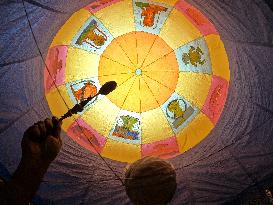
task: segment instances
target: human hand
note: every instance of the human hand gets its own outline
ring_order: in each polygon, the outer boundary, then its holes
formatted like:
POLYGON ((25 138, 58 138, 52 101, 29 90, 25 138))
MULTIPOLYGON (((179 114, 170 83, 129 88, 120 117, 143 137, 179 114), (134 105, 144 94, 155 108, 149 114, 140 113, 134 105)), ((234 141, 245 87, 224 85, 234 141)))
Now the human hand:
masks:
POLYGON ((52 119, 45 119, 44 121, 40 121, 36 123, 27 129, 24 134, 21 144, 22 150, 22 158, 17 168, 13 174, 11 180, 7 182, 2 193, 0 189, 0 195, 3 194, 0 198, 1 204, 13 204, 15 205, 28 204, 31 199, 35 193, 38 189, 47 170, 50 164, 55 158, 59 152, 61 147, 62 143, 60 135, 61 129, 61 123, 56 117, 52 117, 52 119))
POLYGON ((27 129, 24 134, 21 145, 22 149, 22 161, 26 161, 28 163, 32 162, 47 166, 53 161, 59 152, 62 145, 62 141, 60 136, 61 128, 61 124, 56 117, 52 117, 52 119, 48 119, 48 118, 43 121, 39 121, 32 126, 27 129))

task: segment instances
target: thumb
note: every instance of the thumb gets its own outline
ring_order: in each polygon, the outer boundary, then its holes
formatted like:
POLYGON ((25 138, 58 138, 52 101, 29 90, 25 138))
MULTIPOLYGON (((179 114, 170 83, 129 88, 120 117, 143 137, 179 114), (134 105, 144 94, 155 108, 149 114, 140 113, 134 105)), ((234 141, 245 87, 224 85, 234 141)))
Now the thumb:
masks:
POLYGON ((50 136, 47 137, 45 144, 45 148, 44 157, 49 160, 52 161, 55 159, 59 152, 61 148, 62 144, 61 138, 60 137, 58 138, 54 137, 50 135, 50 136))
POLYGON ((55 117, 52 117, 53 129, 53 136, 58 138, 60 137, 61 129, 62 121, 59 121, 59 119, 55 117))

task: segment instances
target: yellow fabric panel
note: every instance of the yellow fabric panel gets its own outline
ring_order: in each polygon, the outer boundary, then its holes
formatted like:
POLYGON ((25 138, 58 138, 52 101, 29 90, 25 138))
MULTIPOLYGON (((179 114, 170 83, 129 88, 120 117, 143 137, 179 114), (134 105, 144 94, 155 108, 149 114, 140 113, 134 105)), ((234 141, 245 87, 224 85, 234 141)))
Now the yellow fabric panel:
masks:
POLYGON ((128 73, 130 74, 125 74, 109 75, 99 76, 99 80, 101 85, 102 85, 109 81, 114 81, 118 84, 116 85, 119 86, 123 84, 128 80, 133 77, 134 77, 134 74, 132 73, 128 73))
POLYGON ((65 78, 66 82, 70 82, 74 81, 91 77, 94 77, 98 76, 98 67, 100 58, 98 55, 85 51, 81 49, 70 47, 68 50, 66 61, 66 66, 65 73, 66 71, 65 78))
POLYGON ((207 74, 190 72, 180 72, 179 75, 178 84, 177 82, 176 92, 180 95, 184 97, 189 101, 200 109, 202 109, 203 105, 204 104, 210 88, 211 84, 211 80, 212 76, 207 74))
POLYGON ((132 32, 121 36, 116 39, 117 40, 119 44, 127 55, 131 61, 134 65, 136 68, 137 64, 137 55, 138 55, 136 51, 137 51, 136 48, 137 41, 136 40, 136 36, 135 32, 132 32))
POLYGON ((182 153, 188 150, 196 145, 206 137, 212 129, 214 125, 213 124, 209 119, 207 116, 202 113, 201 113, 197 115, 192 122, 177 135, 177 140, 179 148, 179 151, 182 153))
POLYGON ((158 108, 142 113, 141 114, 141 118, 142 144, 146 144, 161 140, 174 136, 174 134, 162 110, 159 106, 158 108))
POLYGON ((143 67, 149 65, 159 59, 169 54, 173 51, 173 49, 167 45, 163 39, 159 37, 157 37, 150 51, 149 52, 148 56, 147 56, 143 65, 143 67))
POLYGON ((161 72, 164 71, 169 71, 174 72, 174 74, 178 73, 179 72, 178 68, 178 64, 174 52, 173 52, 169 54, 165 56, 164 56, 153 63, 147 66, 142 68, 142 69, 144 72, 157 71, 161 72))
POLYGON ((96 130, 102 135, 106 137, 108 137, 110 130, 113 126, 115 122, 115 120, 120 110, 117 106, 112 103, 106 96, 92 106, 83 114, 81 118, 87 122, 90 126, 96 130))
POLYGON ((152 2, 158 2, 166 4, 172 6, 176 5, 174 4, 179 0, 156 0, 152 2))
POLYGON ((135 67, 130 60, 129 57, 122 48, 119 43, 117 39, 114 39, 106 49, 103 53, 102 56, 106 58, 108 58, 112 60, 121 64, 122 65, 129 67, 135 67))
MULTIPOLYGON (((51 90, 46 96, 47 101, 51 111, 53 115, 59 118, 63 115, 68 111, 67 105, 68 106, 70 110, 74 105, 69 96, 66 90, 66 89, 65 85, 63 85, 58 87, 59 92, 58 93, 57 89, 51 90), (63 98, 65 101, 65 103, 64 104, 63 98)), ((73 122, 75 118, 71 117, 64 120, 63 121, 62 127, 66 132, 68 128, 73 122)), ((77 115, 72 115, 76 118, 79 116, 77 115)))
POLYGON ((112 140, 113 139, 108 138, 104 147, 101 153, 102 156, 105 157, 115 160, 123 162, 128 162, 130 163, 135 161, 141 158, 141 149, 140 145, 128 144, 112 140))
POLYGON ((126 98, 128 94, 130 89, 135 81, 136 77, 131 77, 133 78, 130 78, 123 83, 117 86, 117 87, 114 91, 107 95, 107 99, 108 97, 113 103, 121 108, 122 108, 123 105, 126 98))
POLYGON ((151 71, 146 73, 145 74, 145 75, 152 79, 153 79, 161 84, 166 87, 173 91, 175 90, 177 79, 178 81, 178 76, 179 76, 178 72, 170 71, 161 72, 155 71, 151 71))
POLYGON ((138 68, 142 67, 143 64, 150 50, 155 42, 157 36, 152 34, 150 34, 143 32, 137 32, 136 38, 137 40, 137 46, 138 62, 137 66, 138 68))
POLYGON ((200 32, 182 13, 175 9, 173 9, 166 21, 159 35, 159 36, 165 40, 168 45, 172 47, 172 49, 175 49, 202 36, 200 32))
POLYGON ((124 0, 107 7, 100 10, 94 14, 104 25, 110 32, 113 36, 114 38, 126 33, 128 33, 135 30, 134 20, 133 9, 132 1, 130 0, 124 0))
POLYGON ((154 97, 153 94, 150 89, 146 83, 143 78, 139 78, 140 83, 139 87, 140 91, 140 106, 141 106, 140 110, 141 112, 145 112, 145 111, 153 109, 157 107, 158 107, 158 103, 154 97))
POLYGON ((139 76, 135 77, 135 78, 134 82, 129 91, 128 95, 127 95, 123 105, 122 104, 122 109, 134 112, 140 112, 140 85, 139 76))
POLYGON ((229 63, 225 48, 223 43, 221 40, 219 35, 211 34, 212 35, 205 36, 205 40, 206 40, 210 55, 212 66, 212 70, 214 75, 219 76, 229 81, 230 79, 229 63))
POLYGON ((165 86, 154 80, 145 75, 143 75, 142 78, 147 84, 151 90, 152 94, 153 92, 153 96, 157 101, 159 106, 165 102, 172 94, 174 91, 169 88, 165 87, 165 86))
MULTIPOLYGON (((109 81, 116 81, 117 85, 118 86, 123 85, 125 82, 127 86, 128 85, 127 81, 131 82, 130 81, 132 77, 133 79, 134 75, 133 73, 128 73, 130 74, 124 74, 114 75, 110 75, 100 76, 99 78, 101 86, 102 85, 109 81)), ((112 96, 113 92, 112 91, 109 95, 111 94, 112 96)))
POLYGON ((143 68, 143 74, 144 79, 148 85, 151 89, 160 105, 166 101, 166 100, 174 91, 175 90, 179 75, 178 72, 178 66, 175 55, 174 53, 170 53, 170 54, 161 58, 155 62, 148 66, 143 68))
POLYGON ((71 42, 73 38, 85 22, 91 15, 92 14, 85 9, 81 9, 73 14, 60 29, 57 34, 54 38, 52 43, 51 43, 50 47, 53 47, 57 45, 70 45, 71 42))
POLYGON ((127 66, 125 66, 117 62, 112 60, 112 59, 105 57, 102 56, 99 65, 99 76, 108 76, 112 75, 112 76, 116 75, 129 74, 133 74, 133 72, 131 68, 127 66))

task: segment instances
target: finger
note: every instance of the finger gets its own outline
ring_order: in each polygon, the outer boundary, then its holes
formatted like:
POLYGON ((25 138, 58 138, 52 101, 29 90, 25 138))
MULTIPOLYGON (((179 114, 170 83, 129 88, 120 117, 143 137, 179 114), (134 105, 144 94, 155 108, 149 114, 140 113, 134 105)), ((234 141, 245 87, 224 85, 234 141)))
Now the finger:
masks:
POLYGON ((53 127, 53 136, 56 137, 60 137, 61 130, 61 126, 62 122, 59 121, 58 118, 54 117, 52 117, 53 127))
POLYGON ((47 134, 47 132, 45 124, 43 121, 39 121, 38 124, 38 125, 40 132, 40 139, 43 140, 46 138, 47 134))
POLYGON ((53 127, 53 123, 51 119, 48 118, 44 120, 45 125, 47 133, 46 132, 47 137, 48 135, 52 135, 54 125, 53 127))
POLYGON ((61 148, 61 144, 62 146, 60 139, 52 136, 49 136, 46 141, 45 146, 45 158, 51 161, 55 159, 55 158, 59 152, 61 148))
POLYGON ((58 121, 60 120, 55 116, 53 116, 52 119, 53 125, 56 125, 57 127, 58 124, 62 125, 62 121, 58 121))
POLYGON ((24 136, 25 136, 35 142, 38 142, 40 139, 40 130, 37 124, 34 125, 28 128, 24 134, 24 136))
POLYGON ((54 128, 53 132, 53 136, 56 137, 60 138, 61 129, 61 125, 59 124, 58 123, 57 127, 54 128))
POLYGON ((40 135, 40 133, 39 126, 36 124, 28 128, 26 132, 27 134, 32 136, 39 137, 40 135))
POLYGON ((63 143, 62 142, 62 137, 61 136, 57 139, 59 139, 60 148, 61 147, 63 143))

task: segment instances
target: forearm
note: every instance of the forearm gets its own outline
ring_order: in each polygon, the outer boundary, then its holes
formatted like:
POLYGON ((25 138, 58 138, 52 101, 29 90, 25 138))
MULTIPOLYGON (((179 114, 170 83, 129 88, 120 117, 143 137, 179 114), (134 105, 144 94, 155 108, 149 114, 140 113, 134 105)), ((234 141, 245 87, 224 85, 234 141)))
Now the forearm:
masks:
POLYGON ((52 119, 45 119, 44 121, 40 121, 28 128, 24 134, 21 144, 22 150, 22 158, 20 163, 18 167, 14 173, 11 180, 1 185, 0 183, 0 205, 28 205, 36 191, 37 191, 48 168, 50 163, 54 160, 60 150, 62 143, 60 136, 61 128, 61 123, 56 117, 52 117, 52 119))
POLYGON ((0 198, 1 204, 6 205, 8 205, 9 204, 7 200, 6 193, 6 185, 4 181, 0 180, 0 198))
POLYGON ((3 190, 4 195, 3 195, 8 204, 21 205, 27 205, 31 200, 31 199, 35 193, 38 189, 44 175, 45 174, 49 164, 45 163, 42 163, 38 161, 28 160, 30 161, 21 160, 21 161, 18 167, 13 175, 12 179, 8 182, 6 184, 2 190, 3 190))

